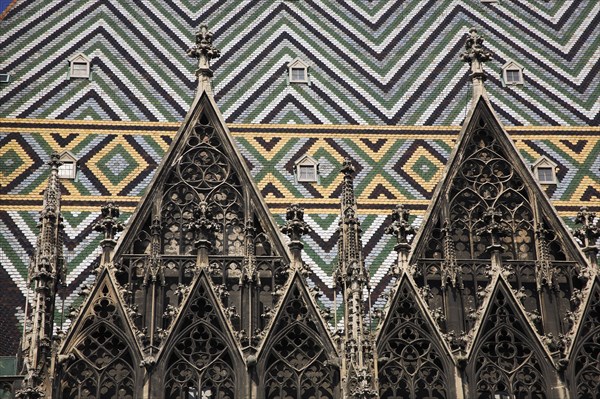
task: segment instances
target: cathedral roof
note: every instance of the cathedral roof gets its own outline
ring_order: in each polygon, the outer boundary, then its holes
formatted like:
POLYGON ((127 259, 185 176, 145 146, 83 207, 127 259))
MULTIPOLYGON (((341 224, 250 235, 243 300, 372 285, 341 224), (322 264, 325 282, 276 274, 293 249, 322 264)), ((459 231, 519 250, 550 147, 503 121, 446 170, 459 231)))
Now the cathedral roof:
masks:
POLYGON ((493 105, 505 125, 599 125, 600 115, 597 105, 600 31, 598 1, 537 2, 431 1, 278 1, 249 2, 245 1, 115 2, 81 0, 65 2, 16 1, 0 22, 0 72, 10 74, 10 83, 0 85, 0 117, 156 121, 181 121, 193 97, 195 65, 182 55, 188 47, 188 33, 208 22, 221 46, 222 56, 213 63, 215 98, 228 123, 288 123, 402 125, 460 125, 467 108, 470 90, 464 66, 456 62, 466 31, 474 25, 485 31, 487 47, 495 54, 488 65, 489 79, 486 85, 493 105), (69 78, 69 58, 83 52, 91 61, 90 79, 69 78), (504 84, 503 68, 510 60, 522 67, 523 85, 504 84), (290 83, 288 69, 297 58, 308 66, 308 83, 290 83))

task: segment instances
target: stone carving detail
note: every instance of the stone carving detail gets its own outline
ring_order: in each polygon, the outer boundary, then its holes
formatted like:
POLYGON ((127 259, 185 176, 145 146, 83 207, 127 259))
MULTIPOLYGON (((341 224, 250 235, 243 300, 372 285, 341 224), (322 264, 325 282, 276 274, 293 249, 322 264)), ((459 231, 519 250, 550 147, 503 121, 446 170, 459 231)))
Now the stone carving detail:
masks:
POLYGON ((135 387, 135 370, 132 356, 129 349, 130 343, 124 339, 120 329, 123 324, 117 310, 117 306, 106 285, 99 290, 99 294, 95 299, 89 312, 82 321, 82 329, 79 335, 84 338, 74 349, 64 365, 66 369, 60 383, 61 398, 83 398, 87 399, 98 398, 136 398, 135 387))
POLYGON ((590 301, 587 311, 583 316, 578 339, 572 353, 570 363, 570 369, 571 393, 573 398, 598 398, 600 390, 600 287, 597 282, 591 293, 590 301))
POLYGON ((231 399, 235 397, 235 382, 236 378, 229 346, 222 333, 219 329, 220 323, 213 303, 206 292, 206 288, 201 280, 189 302, 189 307, 183 315, 181 327, 176 336, 165 365, 165 398, 172 399, 184 397, 188 398, 201 397, 211 391, 211 397, 231 399))
POLYGON ((399 288, 397 298, 391 310, 391 314, 385 331, 382 335, 378 346, 379 370, 379 390, 381 399, 404 398, 415 399, 425 397, 445 398, 449 397, 447 372, 440 355, 440 346, 437 345, 430 326, 414 300, 415 294, 405 282, 399 288))
POLYGON ((332 363, 318 333, 314 319, 309 311, 309 307, 302 297, 298 288, 294 286, 276 324, 274 334, 277 340, 271 344, 266 360, 264 372, 264 393, 266 399, 285 398, 338 398, 335 375, 338 369, 332 363))
POLYGON ((480 342, 475 348, 469 372, 473 376, 472 391, 476 398, 489 398, 500 392, 505 392, 509 395, 527 398, 546 398, 547 387, 540 355, 535 351, 534 346, 520 321, 515 315, 515 311, 509 304, 504 292, 500 290, 493 299, 491 310, 488 314, 484 323, 480 342))

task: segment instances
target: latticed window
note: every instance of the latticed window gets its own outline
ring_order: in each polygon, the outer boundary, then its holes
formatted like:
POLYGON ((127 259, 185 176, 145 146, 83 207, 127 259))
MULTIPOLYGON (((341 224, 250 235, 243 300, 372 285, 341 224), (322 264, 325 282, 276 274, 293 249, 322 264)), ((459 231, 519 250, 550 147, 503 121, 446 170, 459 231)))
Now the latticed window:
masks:
POLYGON ((538 167, 537 169, 537 173, 538 179, 540 183, 555 183, 555 177, 553 171, 551 167, 538 167))
POLYGON ((517 69, 510 69, 506 71, 507 81, 507 83, 517 83, 521 81, 522 80, 521 75, 521 71, 517 69))
POLYGON ((165 399, 193 399, 205 397, 211 398, 230 399, 236 398, 235 391, 236 375, 234 371, 234 364, 231 352, 231 347, 224 335, 213 303, 207 294, 207 283, 204 279, 197 286, 194 294, 181 322, 181 326, 177 332, 164 367, 165 389, 165 399))
POLYGON ((414 298, 416 294, 404 280, 398 290, 398 297, 390 309, 392 313, 378 344, 380 399, 394 399, 398 398, 415 399, 428 397, 435 398, 446 398, 449 394, 448 380, 444 363, 440 355, 440 347, 431 333, 431 329, 421 310, 416 304, 414 298))
POLYGON ((266 399, 290 398, 297 399, 311 398, 320 399, 336 398, 337 387, 335 383, 337 370, 328 363, 328 354, 315 326, 314 321, 309 313, 307 305, 300 294, 298 288, 294 286, 291 298, 285 305, 274 333, 274 341, 270 347, 264 368, 263 377, 263 390, 266 399))
POLYGON ((600 399, 600 285, 596 282, 592 290, 589 304, 585 313, 582 318, 582 322, 576 343, 573 349, 570 366, 570 376, 571 394, 573 398, 579 398, 600 399))
POLYGON ((512 397, 527 399, 541 399, 546 398, 547 387, 542 361, 546 360, 535 351, 535 344, 524 329, 524 324, 516 317, 517 312, 509 303, 504 292, 501 288, 493 299, 490 311, 485 320, 479 344, 474 348, 475 352, 469 372, 472 376, 473 385, 471 389, 475 398, 484 399, 489 399, 508 394, 512 397))
POLYGON ((202 115, 199 122, 188 139, 185 151, 168 179, 164 189, 161 215, 163 234, 163 252, 168 255, 184 255, 193 253, 195 236, 189 227, 195 209, 201 201, 205 201, 214 221, 218 224, 215 234, 216 239, 213 248, 215 253, 226 255, 242 255, 244 238, 244 199, 242 185, 236 172, 225 154, 226 152, 216 130, 209 122, 205 115, 202 115))
POLYGON ((106 285, 100 291, 101 295, 96 299, 89 314, 84 320, 82 330, 79 334, 81 340, 72 351, 75 359, 66 369, 60 385, 61 399, 85 399, 108 398, 131 399, 137 397, 135 386, 135 371, 138 367, 133 360, 130 349, 131 342, 126 339, 119 328, 123 326, 121 318, 118 314, 115 301, 106 285))

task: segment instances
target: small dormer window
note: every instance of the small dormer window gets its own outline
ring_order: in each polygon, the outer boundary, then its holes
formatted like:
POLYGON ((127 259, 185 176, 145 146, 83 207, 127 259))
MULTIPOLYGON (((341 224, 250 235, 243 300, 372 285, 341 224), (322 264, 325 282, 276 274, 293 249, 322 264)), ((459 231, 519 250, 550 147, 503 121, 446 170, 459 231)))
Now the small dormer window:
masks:
POLYGON ((58 170, 58 177, 62 179, 75 179, 76 175, 77 165, 77 160, 73 154, 70 151, 66 151, 61 154, 60 159, 62 163, 58 170))
POLYGON ((70 70, 69 77, 72 78, 89 78, 90 74, 90 59, 82 53, 81 53, 69 59, 70 66, 70 70))
POLYGON ((537 161, 533 164, 533 169, 534 175, 540 184, 545 185, 553 185, 558 183, 556 172, 557 165, 549 159, 544 156, 537 161))
POLYGON ((298 182, 318 182, 318 162, 309 156, 305 156, 296 163, 295 168, 296 178, 298 182))
POLYGON ((502 79, 505 85, 520 85, 524 84, 523 71, 523 67, 517 63, 513 61, 509 61, 503 66, 502 71, 502 79))
POLYGON ((292 83, 308 83, 308 65, 298 58, 288 64, 289 82, 292 83))

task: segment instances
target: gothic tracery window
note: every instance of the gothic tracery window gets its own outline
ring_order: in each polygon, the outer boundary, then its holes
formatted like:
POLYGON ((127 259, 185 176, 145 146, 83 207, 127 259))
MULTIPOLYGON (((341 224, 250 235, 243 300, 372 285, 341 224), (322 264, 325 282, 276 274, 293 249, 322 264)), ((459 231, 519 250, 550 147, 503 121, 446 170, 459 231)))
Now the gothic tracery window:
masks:
POLYGON ((166 255, 181 255, 192 254, 194 247, 194 233, 187 228, 193 217, 194 208, 202 201, 206 201, 213 219, 218 225, 215 235, 214 251, 219 254, 228 255, 243 255, 244 225, 244 194, 239 178, 228 157, 217 131, 210 123, 206 115, 202 115, 196 127, 192 130, 183 153, 176 163, 166 184, 162 201, 161 214, 163 225, 163 250, 166 255))
POLYGON ((516 315, 516 311, 510 306, 503 290, 499 290, 496 294, 491 305, 491 309, 484 324, 479 343, 475 348, 468 374, 473 376, 473 381, 471 389, 474 397, 481 399, 493 399, 498 392, 505 392, 513 397, 525 399, 541 399, 546 398, 547 387, 541 355, 534 349, 535 345, 525 332, 523 324, 516 315))
POLYGON ((498 213, 503 246, 505 250, 504 256, 516 260, 527 260, 534 259, 535 250, 533 238, 534 234, 533 214, 526 185, 517 173, 498 142, 483 119, 479 119, 477 128, 469 142, 465 152, 466 156, 462 161, 457 174, 452 183, 450 194, 449 212, 456 249, 457 259, 474 259, 486 257, 486 249, 490 244, 488 236, 481 234, 486 225, 484 214, 488 209, 492 209, 498 213))
POLYGON ((431 333, 431 329, 414 299, 415 294, 405 281, 398 289, 398 296, 391 310, 392 314, 387 323, 378 347, 379 365, 379 386, 381 399, 395 399, 399 398, 416 399, 425 397, 438 398, 447 398, 449 393, 448 380, 445 367, 440 355, 440 349, 431 333))
POLYGON ((293 287, 290 300, 284 304, 284 308, 277 323, 276 331, 265 362, 263 377, 263 391, 266 399, 290 398, 297 399, 309 398, 322 399, 332 399, 337 397, 336 376, 337 371, 332 365, 328 364, 328 354, 325 347, 318 334, 306 303, 301 296, 297 287, 293 287))
POLYGON ((136 397, 134 362, 129 347, 130 343, 119 330, 122 325, 122 320, 118 314, 116 305, 106 285, 99 292, 100 294, 92 306, 91 311, 84 321, 82 330, 79 335, 84 337, 75 347, 72 353, 76 359, 67 368, 62 379, 60 387, 62 398, 85 399, 108 398, 131 399, 136 397))
POLYGON ((570 368, 570 378, 572 397, 587 399, 600 399, 600 288, 597 282, 594 290, 592 290, 587 312, 583 317, 579 333, 579 340, 574 348, 570 368))
POLYGON ((181 327, 174 339, 167 358, 167 362, 164 366, 165 384, 164 390, 166 399, 199 399, 203 395, 210 398, 231 399, 235 397, 236 376, 230 347, 227 340, 219 329, 220 323, 213 303, 206 293, 205 281, 201 281, 197 286, 193 298, 180 323, 181 327))

